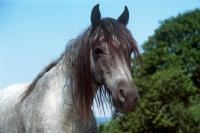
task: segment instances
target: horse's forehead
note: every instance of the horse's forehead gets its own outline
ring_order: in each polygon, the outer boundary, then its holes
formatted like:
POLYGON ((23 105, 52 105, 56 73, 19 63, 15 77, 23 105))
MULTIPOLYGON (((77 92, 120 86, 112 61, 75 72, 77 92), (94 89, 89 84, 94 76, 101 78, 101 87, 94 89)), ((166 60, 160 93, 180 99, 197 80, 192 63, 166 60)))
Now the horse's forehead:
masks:
POLYGON ((112 41, 111 42, 105 41, 107 40, 104 35, 102 35, 99 40, 100 43, 104 45, 102 46, 106 46, 107 48, 108 44, 110 46, 119 47, 120 46, 120 42, 116 36, 112 35, 111 39, 112 37, 112 41), (110 43, 112 44, 109 44, 110 43))
POLYGON ((120 43, 117 37, 113 35, 112 37, 113 41, 113 45, 116 47, 119 47, 120 45, 120 43))
MULTIPOLYGON (((94 37, 94 40, 96 40, 96 39, 100 42, 104 42, 106 39, 105 35, 103 30, 102 29, 98 35, 97 33, 94 37), (100 35, 100 36, 99 37, 99 35, 100 35)), ((114 35, 110 35, 112 39, 112 41, 116 43, 117 42, 119 42, 118 38, 114 35)))

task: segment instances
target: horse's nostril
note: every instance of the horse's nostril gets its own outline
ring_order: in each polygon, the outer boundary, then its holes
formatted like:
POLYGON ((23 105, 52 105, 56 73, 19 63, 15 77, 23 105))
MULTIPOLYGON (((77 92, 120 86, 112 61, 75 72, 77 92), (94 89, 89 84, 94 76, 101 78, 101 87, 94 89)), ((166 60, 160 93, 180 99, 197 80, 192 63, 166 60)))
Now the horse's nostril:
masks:
POLYGON ((119 91, 122 97, 125 97, 124 91, 122 90, 119 91))
POLYGON ((126 100, 126 96, 125 92, 121 89, 120 89, 118 94, 119 100, 122 104, 124 104, 126 100))

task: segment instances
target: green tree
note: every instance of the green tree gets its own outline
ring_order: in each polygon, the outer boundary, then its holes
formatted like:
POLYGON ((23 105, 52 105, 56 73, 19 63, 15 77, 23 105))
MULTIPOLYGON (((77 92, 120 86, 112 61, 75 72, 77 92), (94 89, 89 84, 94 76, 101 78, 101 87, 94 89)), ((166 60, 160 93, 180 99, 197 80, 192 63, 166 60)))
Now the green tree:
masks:
POLYGON ((181 14, 176 17, 172 17, 160 23, 160 27, 155 32, 142 47, 144 52, 143 53, 144 66, 142 70, 134 59, 132 61, 134 65, 132 68, 134 81, 139 90, 140 96, 139 104, 133 112, 127 114, 123 114, 117 118, 113 120, 108 124, 104 126, 102 133, 168 133, 196 133, 200 132, 200 10, 195 8, 195 10, 181 14))

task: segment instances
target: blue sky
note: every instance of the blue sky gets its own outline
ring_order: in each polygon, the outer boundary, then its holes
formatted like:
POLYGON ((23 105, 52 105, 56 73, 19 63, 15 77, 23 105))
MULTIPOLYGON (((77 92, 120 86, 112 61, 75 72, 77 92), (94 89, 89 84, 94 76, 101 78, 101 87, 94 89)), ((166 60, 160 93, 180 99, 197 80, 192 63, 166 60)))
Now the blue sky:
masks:
POLYGON ((31 82, 43 68, 45 66, 52 61, 58 58, 65 48, 67 42, 71 39, 76 37, 84 31, 90 24, 90 16, 92 7, 99 3, 102 17, 108 17, 117 18, 123 12, 125 4, 128 7, 130 14, 129 22, 127 27, 131 30, 133 36, 140 47, 146 40, 147 42, 149 36, 153 35, 155 29, 159 28, 159 22, 170 17, 192 10, 196 8, 200 8, 199 0, 122 0, 112 0, 108 1, 104 0, 43 0, 1 0, 0 3, 0 90, 11 84, 27 82, 31 82))

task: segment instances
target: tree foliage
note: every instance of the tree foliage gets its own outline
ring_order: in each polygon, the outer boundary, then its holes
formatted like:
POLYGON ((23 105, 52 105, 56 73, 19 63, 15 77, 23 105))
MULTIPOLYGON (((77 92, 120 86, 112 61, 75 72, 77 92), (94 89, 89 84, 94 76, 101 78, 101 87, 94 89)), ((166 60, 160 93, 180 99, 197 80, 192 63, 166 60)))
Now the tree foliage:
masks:
POLYGON ((143 54, 144 66, 142 69, 133 58, 132 63, 134 64, 132 68, 133 72, 133 79, 139 90, 140 96, 139 106, 132 112, 127 114, 123 114, 116 118, 106 125, 102 127, 102 133, 168 133, 195 133, 200 132, 200 10, 195 8, 195 10, 181 14, 176 17, 172 17, 160 23, 160 27, 155 32, 142 47, 144 51, 143 54))

